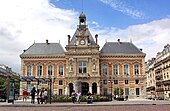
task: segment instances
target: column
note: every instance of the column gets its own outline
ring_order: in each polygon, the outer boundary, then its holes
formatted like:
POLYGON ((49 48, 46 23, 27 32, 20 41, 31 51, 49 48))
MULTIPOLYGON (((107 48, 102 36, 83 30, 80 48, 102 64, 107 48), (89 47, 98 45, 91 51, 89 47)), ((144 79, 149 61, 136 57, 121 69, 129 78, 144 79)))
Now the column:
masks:
POLYGON ((89 84, 89 92, 92 93, 92 86, 93 85, 89 84))
POLYGON ((100 95, 100 86, 98 84, 97 89, 97 95, 100 95))
POLYGON ((66 85, 65 91, 65 95, 69 95, 68 90, 68 85, 66 85))

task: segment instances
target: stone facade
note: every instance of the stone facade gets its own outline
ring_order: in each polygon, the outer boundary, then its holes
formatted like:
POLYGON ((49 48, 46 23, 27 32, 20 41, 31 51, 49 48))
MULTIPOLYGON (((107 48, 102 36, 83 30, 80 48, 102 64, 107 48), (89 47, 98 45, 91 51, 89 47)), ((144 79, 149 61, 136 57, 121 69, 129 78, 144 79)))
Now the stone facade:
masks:
POLYGON ((168 44, 166 45, 165 45, 163 50, 161 51, 163 52, 158 52, 156 58, 151 59, 153 60, 148 60, 148 62, 146 63, 146 67, 147 83, 147 95, 149 96, 151 95, 153 99, 153 97, 157 97, 159 99, 168 99, 170 96, 170 45, 168 44))
MULTIPOLYGON (((29 48, 20 55, 21 59, 21 76, 33 76, 37 78, 51 78, 52 82, 52 93, 59 95, 70 95, 73 90, 80 92, 85 96, 89 91, 93 94, 102 95, 113 93, 115 88, 119 87, 124 90, 124 95, 129 95, 130 98, 143 98, 145 95, 145 80, 146 78, 144 72, 144 62, 145 54, 132 43, 130 42, 120 42, 120 39, 116 42, 106 42, 104 46, 99 51, 98 37, 97 33, 94 40, 86 24, 86 18, 85 14, 81 13, 79 17, 79 24, 73 36, 68 35, 68 43, 65 47, 66 51, 64 51, 59 43, 48 43, 48 40, 44 43, 39 44, 35 43, 29 48)), ((37 86, 37 81, 32 80, 30 81, 23 81, 21 84, 21 89, 25 88, 28 89, 33 86, 35 86, 38 88, 48 88, 48 83, 39 82, 37 86)))

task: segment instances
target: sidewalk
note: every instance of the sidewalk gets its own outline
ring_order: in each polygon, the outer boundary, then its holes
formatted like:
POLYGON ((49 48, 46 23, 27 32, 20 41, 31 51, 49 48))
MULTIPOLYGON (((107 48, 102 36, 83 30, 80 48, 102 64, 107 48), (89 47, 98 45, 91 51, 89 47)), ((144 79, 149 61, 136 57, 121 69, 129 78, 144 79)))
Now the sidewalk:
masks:
POLYGON ((4 102, 0 102, 0 107, 64 107, 68 106, 73 107, 88 106, 122 106, 123 104, 123 106, 127 105, 125 106, 134 105, 170 105, 170 101, 158 100, 157 101, 144 99, 130 99, 127 101, 118 101, 102 102, 93 102, 93 104, 88 104, 85 102, 81 102, 80 104, 76 103, 74 104, 70 102, 65 102, 61 103, 57 102, 50 104, 49 103, 45 104, 37 104, 37 101, 35 104, 31 104, 29 99, 28 101, 26 102, 21 101, 23 100, 18 100, 13 103, 15 104, 4 102))

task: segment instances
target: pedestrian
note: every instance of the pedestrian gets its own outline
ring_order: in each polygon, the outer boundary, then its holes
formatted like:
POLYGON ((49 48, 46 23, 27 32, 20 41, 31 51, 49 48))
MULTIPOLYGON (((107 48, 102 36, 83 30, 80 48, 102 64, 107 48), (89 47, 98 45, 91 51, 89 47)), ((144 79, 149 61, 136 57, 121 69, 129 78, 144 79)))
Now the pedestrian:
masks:
POLYGON ((92 104, 93 102, 93 97, 91 93, 88 93, 87 98, 87 104, 92 104))
POLYGON ((41 97, 40 101, 42 105, 44 101, 44 89, 42 89, 40 93, 40 99, 41 97))
POLYGON ((48 94, 47 90, 46 88, 43 94, 44 98, 44 103, 47 104, 48 94))
POLYGON ((31 91, 31 103, 34 104, 35 102, 35 96, 36 90, 34 86, 31 91))
POLYGON ((81 97, 80 99, 81 95, 81 93, 82 92, 78 91, 77 96, 77 101, 80 105, 80 101, 81 97))
POLYGON ((24 88, 23 93, 23 101, 24 103, 24 99, 26 103, 27 97, 27 92, 24 88))
POLYGON ((76 95, 75 90, 73 90, 72 95, 72 102, 75 103, 77 94, 76 95))
POLYGON ((39 89, 37 95, 37 101, 39 105, 41 100, 40 93, 41 95, 41 89, 39 89))

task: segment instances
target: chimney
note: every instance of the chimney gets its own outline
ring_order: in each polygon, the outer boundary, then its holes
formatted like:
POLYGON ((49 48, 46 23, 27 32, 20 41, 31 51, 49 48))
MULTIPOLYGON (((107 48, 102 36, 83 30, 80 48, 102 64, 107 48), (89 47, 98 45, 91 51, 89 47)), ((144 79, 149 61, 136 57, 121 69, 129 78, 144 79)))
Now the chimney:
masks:
POLYGON ((119 45, 120 43, 121 45, 120 39, 117 40, 119 45))
POLYGON ((98 43, 98 34, 95 35, 96 41, 96 46, 98 43))
POLYGON ((48 39, 46 39, 46 43, 48 46, 49 42, 48 44, 48 39))
POLYGON ((70 38, 71 38, 69 34, 68 36, 68 46, 70 43, 70 38))

